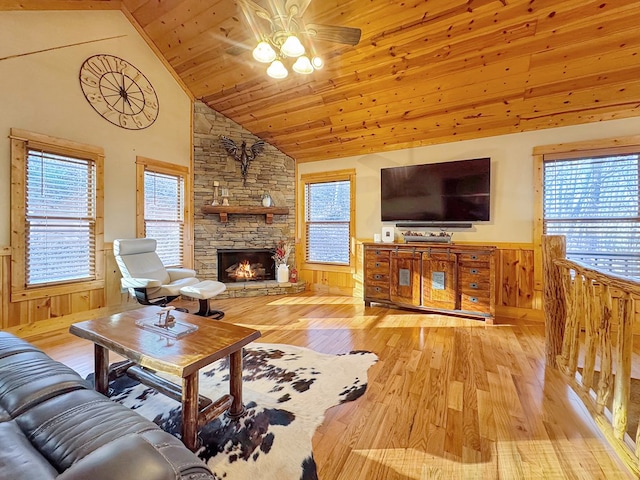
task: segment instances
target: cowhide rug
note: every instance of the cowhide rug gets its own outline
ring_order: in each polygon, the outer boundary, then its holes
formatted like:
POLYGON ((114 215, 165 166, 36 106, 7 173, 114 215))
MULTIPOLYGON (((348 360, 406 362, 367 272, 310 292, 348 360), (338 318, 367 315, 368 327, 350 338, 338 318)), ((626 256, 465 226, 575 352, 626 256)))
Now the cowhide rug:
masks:
MULTIPOLYGON (((209 466, 217 478, 228 480, 260 479, 265 480, 317 480, 316 466, 311 449, 312 436, 323 420, 325 411, 332 406, 357 399, 365 392, 367 384, 367 369, 378 360, 374 353, 360 351, 342 355, 329 355, 290 345, 253 343, 244 349, 243 399, 248 412, 242 417, 232 421, 225 414, 201 428, 199 434, 203 446, 196 452, 209 466)), ((158 424, 162 429, 180 437, 181 425, 181 408, 179 403, 131 379, 125 375, 110 383, 110 398, 129 407, 158 424)), ((225 358, 200 371, 200 393, 214 400, 228 392, 228 362, 225 358)), ((181 379, 164 376, 179 384, 181 379)))

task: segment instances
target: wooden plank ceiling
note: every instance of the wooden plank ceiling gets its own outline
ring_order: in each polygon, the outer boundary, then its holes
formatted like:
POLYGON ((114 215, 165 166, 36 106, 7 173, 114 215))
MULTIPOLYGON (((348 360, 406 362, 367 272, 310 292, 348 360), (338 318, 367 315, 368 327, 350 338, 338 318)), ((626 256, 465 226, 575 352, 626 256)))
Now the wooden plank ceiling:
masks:
MULTIPOLYGON (((356 47, 318 41, 314 45, 326 61, 326 67, 307 76, 292 73, 284 80, 272 80, 250 54, 256 39, 235 0, 123 0, 121 5, 140 26, 194 96, 300 162, 337 158, 458 140, 640 115, 640 1, 628 0, 312 0, 303 18, 307 22, 362 28, 362 39, 356 47), (235 56, 226 51, 233 45, 246 52, 235 56)), ((82 0, 87 5, 101 2, 82 0)))

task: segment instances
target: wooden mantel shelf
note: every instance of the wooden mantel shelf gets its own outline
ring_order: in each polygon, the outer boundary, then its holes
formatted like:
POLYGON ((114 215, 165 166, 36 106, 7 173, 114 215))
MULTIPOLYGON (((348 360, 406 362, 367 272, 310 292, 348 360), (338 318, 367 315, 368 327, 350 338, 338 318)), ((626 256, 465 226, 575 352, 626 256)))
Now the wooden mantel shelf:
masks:
POLYGON ((265 223, 270 224, 273 222, 273 215, 289 215, 289 207, 273 207, 251 206, 218 206, 204 205, 201 209, 202 213, 207 214, 219 214, 221 223, 227 223, 229 214, 234 214, 265 215, 265 223))

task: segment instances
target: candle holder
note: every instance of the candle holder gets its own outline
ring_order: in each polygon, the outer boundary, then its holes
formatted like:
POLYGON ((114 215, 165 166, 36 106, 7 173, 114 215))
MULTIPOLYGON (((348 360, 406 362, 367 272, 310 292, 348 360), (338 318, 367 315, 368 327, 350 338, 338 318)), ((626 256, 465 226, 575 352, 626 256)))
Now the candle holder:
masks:
POLYGON ((218 181, 214 181, 213 184, 213 190, 214 188, 213 195, 214 195, 213 200, 211 204, 213 206, 218 206, 219 204, 218 196, 219 194, 218 190, 219 188, 219 183, 218 181))
POLYGON ((229 191, 228 188, 222 188, 221 191, 222 200, 222 204, 223 206, 227 206, 229 205, 229 201, 228 199, 229 195, 229 191))

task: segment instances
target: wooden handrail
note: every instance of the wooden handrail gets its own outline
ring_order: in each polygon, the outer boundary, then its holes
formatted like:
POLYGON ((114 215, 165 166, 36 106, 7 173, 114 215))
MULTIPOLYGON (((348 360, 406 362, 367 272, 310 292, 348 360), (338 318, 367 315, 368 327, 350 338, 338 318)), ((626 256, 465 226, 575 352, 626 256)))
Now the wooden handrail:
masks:
POLYGON ((627 432, 631 384, 633 337, 633 323, 635 319, 635 297, 640 295, 640 283, 624 277, 600 271, 590 266, 563 258, 566 250, 563 236, 543 236, 542 241, 543 252, 547 364, 559 368, 587 408, 597 425, 622 459, 636 476, 640 477, 640 427, 632 437, 627 432), (611 337, 614 325, 617 329, 616 341, 611 337), (596 382, 596 364, 600 368, 596 382), (583 362, 581 371, 578 363, 582 357, 583 362))

